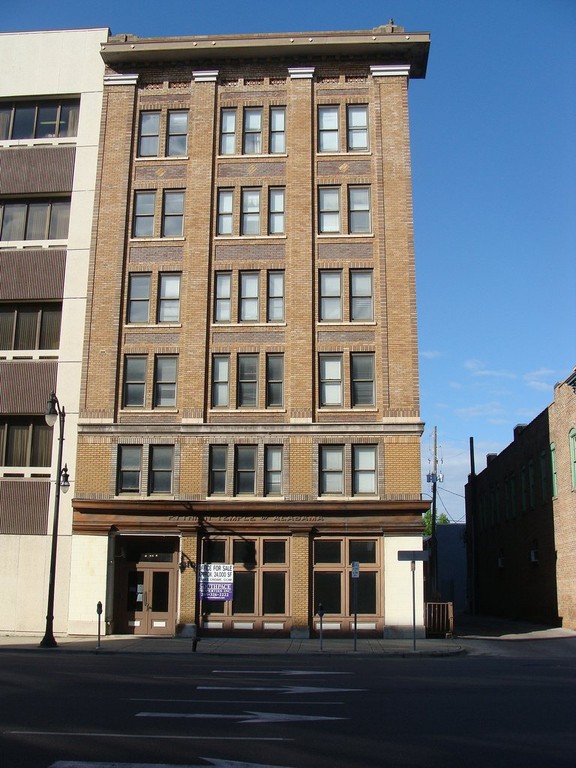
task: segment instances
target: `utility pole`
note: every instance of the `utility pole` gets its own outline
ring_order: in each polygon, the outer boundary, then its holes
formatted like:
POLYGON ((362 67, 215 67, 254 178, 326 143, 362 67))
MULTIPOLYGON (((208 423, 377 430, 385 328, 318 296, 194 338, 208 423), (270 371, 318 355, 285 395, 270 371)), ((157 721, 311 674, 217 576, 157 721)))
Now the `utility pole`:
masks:
POLYGON ((431 561, 429 571, 431 585, 429 597, 433 600, 438 599, 438 558, 437 554, 438 550, 437 545, 437 482, 442 482, 443 476, 438 474, 437 428, 435 425, 433 433, 433 448, 432 471, 427 477, 428 482, 432 482, 432 518, 431 541, 431 561))

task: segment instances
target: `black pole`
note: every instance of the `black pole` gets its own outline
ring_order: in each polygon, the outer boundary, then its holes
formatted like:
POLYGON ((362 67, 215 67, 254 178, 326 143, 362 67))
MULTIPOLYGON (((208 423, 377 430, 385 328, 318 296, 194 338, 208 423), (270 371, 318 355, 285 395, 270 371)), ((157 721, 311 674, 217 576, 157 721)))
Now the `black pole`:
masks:
POLYGON ((45 633, 40 643, 40 647, 49 648, 58 647, 53 633, 54 613, 55 583, 57 555, 58 533, 60 498, 60 489, 62 470, 62 461, 64 434, 65 409, 60 407, 56 396, 52 392, 51 399, 52 406, 57 409, 59 425, 58 451, 56 481, 53 522, 51 552, 47 608, 45 633))

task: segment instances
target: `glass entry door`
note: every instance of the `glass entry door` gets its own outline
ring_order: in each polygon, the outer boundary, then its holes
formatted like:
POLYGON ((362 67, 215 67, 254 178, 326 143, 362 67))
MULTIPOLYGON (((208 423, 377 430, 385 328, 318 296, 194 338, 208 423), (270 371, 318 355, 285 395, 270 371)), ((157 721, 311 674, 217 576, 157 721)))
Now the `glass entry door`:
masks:
POLYGON ((173 621, 171 621, 171 601, 173 573, 169 570, 157 570, 156 568, 139 565, 136 569, 128 572, 128 579, 126 601, 127 627, 128 631, 132 630, 134 634, 173 634, 173 621))

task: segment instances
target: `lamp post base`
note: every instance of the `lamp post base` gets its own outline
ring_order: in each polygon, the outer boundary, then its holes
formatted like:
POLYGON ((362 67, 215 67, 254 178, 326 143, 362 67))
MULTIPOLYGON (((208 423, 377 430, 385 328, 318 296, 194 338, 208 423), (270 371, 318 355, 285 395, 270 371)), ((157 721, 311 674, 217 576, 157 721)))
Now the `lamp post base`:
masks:
POLYGON ((53 635, 45 634, 40 643, 39 647, 46 648, 51 648, 58 647, 58 644, 53 635))

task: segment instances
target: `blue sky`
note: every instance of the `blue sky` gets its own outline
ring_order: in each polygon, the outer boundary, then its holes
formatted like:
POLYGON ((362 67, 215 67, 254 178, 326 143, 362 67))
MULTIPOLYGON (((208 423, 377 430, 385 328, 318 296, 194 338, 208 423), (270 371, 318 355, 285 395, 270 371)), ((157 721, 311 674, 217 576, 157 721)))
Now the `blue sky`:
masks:
MULTIPOLYGON (((393 19, 411 32, 430 31, 432 40, 427 79, 411 81, 410 97, 420 353, 421 415, 426 424, 422 447, 424 474, 427 470, 436 425, 444 482, 439 487, 439 509, 456 522, 464 519, 463 489, 469 469, 469 438, 474 437, 477 471, 485 467, 485 453, 500 452, 511 440, 514 425, 529 422, 553 400, 553 384, 567 377, 576 364, 576 6, 576 0, 403 0, 337 4, 327 0, 285 2, 221 0, 211 5, 194 0, 127 0, 123 2, 76 0, 31 1, 5 5, 0 18, 0 31, 90 27, 109 27, 114 35, 123 32, 149 36, 328 30, 370 29, 393 19)), ((424 493, 431 490, 424 480, 424 493)))

